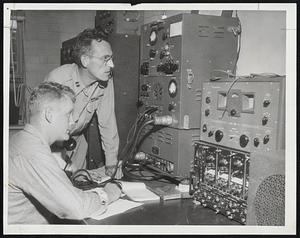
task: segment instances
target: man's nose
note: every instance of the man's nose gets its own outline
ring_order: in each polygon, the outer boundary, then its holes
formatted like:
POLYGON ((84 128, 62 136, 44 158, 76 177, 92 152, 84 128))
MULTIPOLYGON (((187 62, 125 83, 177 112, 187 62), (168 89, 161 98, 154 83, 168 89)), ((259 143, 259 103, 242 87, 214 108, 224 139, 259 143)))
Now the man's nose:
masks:
POLYGON ((107 62, 107 66, 111 67, 109 68, 114 68, 114 64, 112 59, 111 59, 107 62))

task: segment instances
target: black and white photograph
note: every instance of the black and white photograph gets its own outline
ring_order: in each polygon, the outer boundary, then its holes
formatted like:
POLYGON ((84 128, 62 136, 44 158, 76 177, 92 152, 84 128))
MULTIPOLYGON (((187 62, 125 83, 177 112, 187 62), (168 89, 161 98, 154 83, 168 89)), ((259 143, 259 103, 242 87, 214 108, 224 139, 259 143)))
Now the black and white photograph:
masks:
POLYGON ((53 4, 5 3, 3 9, 3 73, 3 102, 4 108, 3 132, 3 216, 4 234, 93 234, 97 235, 150 234, 217 234, 296 234, 296 9, 296 4, 235 3, 231 4, 109 4, 97 3, 89 4, 57 3, 53 4))

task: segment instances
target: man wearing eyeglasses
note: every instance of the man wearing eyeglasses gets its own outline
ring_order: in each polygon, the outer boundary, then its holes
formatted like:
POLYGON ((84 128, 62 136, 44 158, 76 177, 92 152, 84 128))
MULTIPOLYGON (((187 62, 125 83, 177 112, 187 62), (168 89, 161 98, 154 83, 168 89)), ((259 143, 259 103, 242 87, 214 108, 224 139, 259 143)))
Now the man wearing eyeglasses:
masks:
MULTIPOLYGON (((115 113, 114 98, 114 91, 112 75, 112 69, 114 65, 112 57, 112 50, 110 45, 106 40, 105 36, 95 29, 86 29, 78 35, 73 51, 73 55, 75 63, 63 65, 51 71, 46 77, 45 81, 54 81, 70 87, 75 92, 76 100, 73 116, 75 124, 71 131, 71 135, 76 141, 77 147, 71 152, 65 151, 71 159, 73 172, 77 169, 86 168, 86 155, 88 145, 83 134, 84 130, 92 118, 95 111, 97 113, 99 130, 101 135, 102 145, 106 157, 105 171, 106 175, 112 175, 116 168, 119 142, 115 113)), ((114 178, 120 178, 122 175, 120 165, 114 178)))

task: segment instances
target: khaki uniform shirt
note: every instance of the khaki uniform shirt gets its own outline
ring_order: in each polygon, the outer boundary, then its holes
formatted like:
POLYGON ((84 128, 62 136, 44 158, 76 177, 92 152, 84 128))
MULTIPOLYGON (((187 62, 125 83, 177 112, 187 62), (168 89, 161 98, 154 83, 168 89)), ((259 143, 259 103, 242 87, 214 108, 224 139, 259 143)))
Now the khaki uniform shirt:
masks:
POLYGON ((119 139, 115 114, 114 97, 114 88, 112 79, 109 80, 106 88, 100 88, 97 82, 85 89, 85 86, 82 82, 78 70, 78 66, 74 63, 72 64, 65 64, 53 70, 46 76, 45 81, 53 81, 70 87, 75 92, 76 98, 75 106, 73 114, 73 118, 75 121, 79 119, 72 132, 72 135, 80 135, 91 119, 95 111, 96 111, 98 119, 98 125, 101 136, 103 151, 104 149, 106 160, 106 165, 115 165, 117 161, 117 157, 119 144, 119 139))
POLYGON ((101 197, 96 191, 83 191, 74 187, 65 173, 59 166, 57 161, 52 154, 49 146, 45 141, 39 131, 29 124, 27 124, 24 129, 10 138, 9 151, 9 164, 8 205, 8 224, 42 224, 49 223, 54 213, 57 217, 64 219, 80 220, 91 216, 96 212, 104 212, 107 208, 107 195, 104 191, 101 197))

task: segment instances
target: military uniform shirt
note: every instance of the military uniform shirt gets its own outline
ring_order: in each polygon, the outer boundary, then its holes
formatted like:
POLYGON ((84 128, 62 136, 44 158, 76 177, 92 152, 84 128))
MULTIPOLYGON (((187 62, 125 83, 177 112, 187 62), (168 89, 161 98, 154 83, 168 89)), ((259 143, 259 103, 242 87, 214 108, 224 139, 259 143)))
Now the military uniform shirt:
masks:
POLYGON ((105 153, 106 161, 106 165, 115 165, 117 161, 117 157, 119 144, 119 139, 115 114, 114 97, 114 88, 112 79, 109 80, 106 88, 102 88, 96 83, 87 88, 81 81, 77 65, 74 63, 72 64, 65 64, 53 70, 46 76, 45 81, 53 81, 70 87, 75 92, 76 98, 75 106, 73 114, 73 119, 78 121, 75 125, 75 127, 72 131, 72 135, 80 135, 91 119, 95 111, 96 111, 98 119, 98 125, 101 136, 102 143, 102 147, 105 153))

